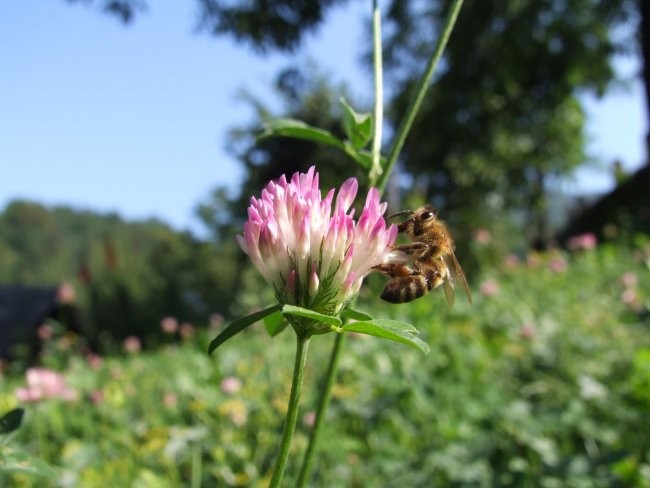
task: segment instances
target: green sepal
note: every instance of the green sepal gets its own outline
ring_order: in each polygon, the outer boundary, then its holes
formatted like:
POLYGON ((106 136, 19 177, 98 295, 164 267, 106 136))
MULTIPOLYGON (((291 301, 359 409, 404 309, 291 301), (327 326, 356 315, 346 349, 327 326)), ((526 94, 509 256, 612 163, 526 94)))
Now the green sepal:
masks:
POLYGON ((263 318, 264 325, 269 335, 273 337, 277 335, 283 331, 288 327, 289 323, 282 314, 281 311, 277 311, 263 318))
POLYGON ((342 97, 339 100, 344 110, 343 117, 343 127, 348 139, 354 148, 358 150, 366 146, 370 141, 373 134, 373 122, 371 113, 360 113, 354 110, 350 104, 342 97))
POLYGON ((372 321, 374 318, 369 314, 365 312, 350 308, 348 308, 343 311, 341 315, 345 318, 354 320, 359 321, 372 321))
POLYGON ((275 312, 280 310, 282 306, 278 304, 254 313, 248 316, 238 319, 231 323, 218 335, 210 343, 208 350, 208 354, 211 355, 214 350, 229 339, 254 323, 275 312))
POLYGON ((7 434, 19 428, 22 422, 24 412, 24 408, 17 408, 10 411, 3 416, 0 420, 0 434, 7 434))
POLYGON ((308 309, 292 305, 284 305, 282 308, 282 314, 297 316, 310 319, 319 322, 339 327, 343 324, 339 317, 324 314, 308 309))
POLYGON ((19 473, 27 475, 47 477, 54 480, 59 477, 57 471, 41 459, 32 456, 24 451, 16 449, 9 445, 0 445, 0 473, 19 473))
POLYGON ((405 344, 418 349, 426 355, 430 350, 429 346, 415 335, 418 333, 417 329, 410 324, 396 320, 378 319, 353 322, 345 324, 341 329, 345 332, 355 332, 374 336, 391 340, 405 344))

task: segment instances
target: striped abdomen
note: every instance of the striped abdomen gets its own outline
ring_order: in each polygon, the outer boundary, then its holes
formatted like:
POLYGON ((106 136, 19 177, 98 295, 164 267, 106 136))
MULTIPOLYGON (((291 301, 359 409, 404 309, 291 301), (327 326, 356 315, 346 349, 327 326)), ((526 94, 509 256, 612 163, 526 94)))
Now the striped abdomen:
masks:
POLYGON ((421 297, 428 293, 432 289, 442 284, 443 280, 439 269, 431 267, 423 269, 418 273, 407 276, 396 277, 390 280, 386 285, 381 295, 381 298, 392 303, 406 303, 421 297))

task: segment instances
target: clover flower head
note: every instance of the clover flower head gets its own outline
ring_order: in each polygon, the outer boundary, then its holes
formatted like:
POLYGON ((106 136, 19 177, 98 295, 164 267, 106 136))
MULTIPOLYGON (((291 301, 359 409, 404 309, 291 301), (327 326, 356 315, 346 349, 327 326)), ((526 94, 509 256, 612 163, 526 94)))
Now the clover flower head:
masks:
POLYGON ((69 401, 77 399, 77 392, 66 385, 62 374, 45 368, 29 368, 26 372, 26 387, 17 388, 15 392, 19 401, 27 403, 34 403, 53 398, 57 398, 69 401))
POLYGON ((378 190, 372 187, 367 194, 364 206, 358 219, 354 219, 355 210, 351 208, 358 190, 358 182, 354 177, 346 180, 336 194, 333 188, 322 199, 319 187, 319 176, 313 166, 305 173, 295 173, 289 181, 284 175, 268 184, 262 191, 260 198, 252 197, 248 212, 248 219, 244 226, 243 235, 237 236, 238 243, 268 283, 274 287, 278 301, 283 304, 291 304, 330 314, 338 314, 358 291, 364 278, 373 268, 386 260, 397 235, 397 226, 387 226, 384 216, 387 204, 381 203, 378 190))

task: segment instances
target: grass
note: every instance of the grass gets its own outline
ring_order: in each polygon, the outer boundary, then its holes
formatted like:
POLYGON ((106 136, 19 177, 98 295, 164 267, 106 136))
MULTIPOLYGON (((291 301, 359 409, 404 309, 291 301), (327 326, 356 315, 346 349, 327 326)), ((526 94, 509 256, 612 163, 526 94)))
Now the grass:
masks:
MULTIPOLYGON (((393 306, 375 300, 382 277, 371 278, 358 308, 372 310, 374 316, 406 320, 416 325, 432 350, 427 357, 408 347, 370 337, 352 336, 347 343, 317 459, 312 486, 650 486, 649 422, 650 398, 650 249, 643 241, 631 250, 610 245, 571 253, 557 251, 498 262, 486 245, 483 262, 489 272, 471 277, 475 305, 469 306, 459 292, 453 309, 445 307, 443 294, 438 292, 407 305, 393 306)), ((28 486, 267 486, 276 455, 287 400, 295 342, 290 331, 270 339, 260 323, 220 348, 215 358, 206 356, 207 344, 215 333, 202 331, 182 342, 143 352, 112 354, 90 364, 81 354, 60 351, 55 338, 43 362, 63 373, 67 385, 78 393, 74 401, 51 399, 28 405, 23 425, 7 444, 51 465, 57 471, 56 480, 12 472, 0 474, 0 486, 28 486)), ((313 339, 306 374, 303 407, 286 474, 286 486, 291 486, 297 476, 321 379, 333 337, 327 334, 313 339)), ((0 385, 0 412, 20 405, 14 391, 26 383, 22 373, 5 374, 0 385)))

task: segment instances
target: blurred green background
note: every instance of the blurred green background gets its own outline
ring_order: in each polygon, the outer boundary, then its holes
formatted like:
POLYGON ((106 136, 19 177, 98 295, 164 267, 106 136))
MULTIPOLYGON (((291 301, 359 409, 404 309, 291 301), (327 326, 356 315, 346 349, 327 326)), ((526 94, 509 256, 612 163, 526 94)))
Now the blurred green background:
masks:
MULTIPOLYGON (((369 276, 357 307, 415 324, 432 350, 426 358, 402 346, 362 336, 348 339, 316 464, 313 486, 650 486, 650 244, 649 165, 632 172, 612 165, 613 189, 605 194, 574 195, 563 191, 565 181, 599 156, 586 153, 586 115, 580 96, 586 92, 603 95, 622 83, 612 65, 618 55, 640 59, 640 76, 647 87, 650 28, 647 2, 591 0, 523 2, 501 1, 466 3, 439 73, 384 195, 392 211, 432 203, 450 225, 476 303, 469 305, 460 293, 451 309, 438 291, 407 305, 392 306, 377 299, 385 278, 369 276)), ((54 305, 73 312, 23 326, 2 364, 0 412, 26 406, 24 425, 1 445, 5 467, 17 452, 44 461, 57 471, 52 479, 23 469, 0 472, 2 486, 266 486, 275 457, 289 389, 293 348, 291 332, 270 339, 261 323, 226 345, 211 359, 206 345, 228 320, 272 303, 274 296, 235 244, 249 201, 269 179, 317 165, 325 191, 352 175, 364 182, 363 171, 337 150, 287 138, 255 139, 266 119, 291 115, 342 137, 340 95, 361 109, 368 99, 356 101, 349 88, 331 83, 316 62, 285 67, 275 77, 273 101, 248 93, 244 99, 255 115, 250 123, 230 130, 229 151, 239 161, 243 177, 237 192, 221 185, 195 204, 201 232, 181 231, 159 220, 136 221, 109 214, 24 200, 11 201, 0 214, 0 283, 10 287, 66 284, 54 305), (57 372, 46 398, 27 398, 23 390, 35 377, 34 366, 57 372)), ((223 2, 198 0, 204 30, 230 36, 263 52, 295 49, 339 2, 223 2)), ((416 3, 394 0, 383 5, 388 135, 402 117, 410 91, 434 42, 448 2, 416 3)), ((312 340, 302 418, 287 473, 287 487, 297 474, 332 341, 329 334, 312 340)), ((94 2, 135 30, 148 14, 139 0, 94 2)), ((370 42, 350 47, 363 56, 367 70, 370 42)))

